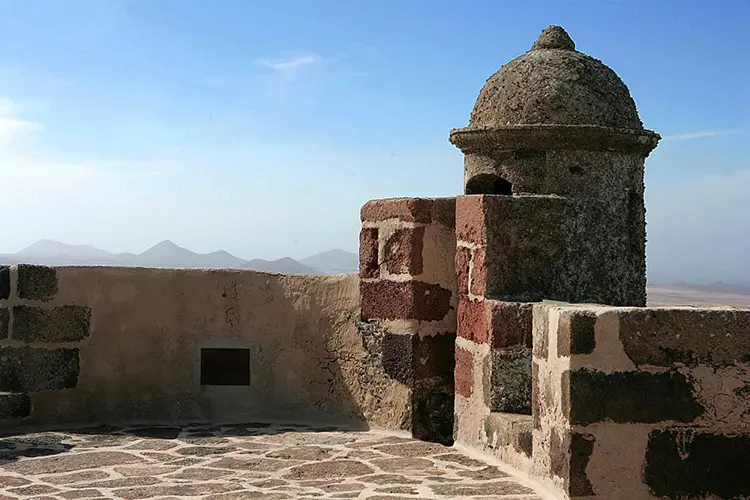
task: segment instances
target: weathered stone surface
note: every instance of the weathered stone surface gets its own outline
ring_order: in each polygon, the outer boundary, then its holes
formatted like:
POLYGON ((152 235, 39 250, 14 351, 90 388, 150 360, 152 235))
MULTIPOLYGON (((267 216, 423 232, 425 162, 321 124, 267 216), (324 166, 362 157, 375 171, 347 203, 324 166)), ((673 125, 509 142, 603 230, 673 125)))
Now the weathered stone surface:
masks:
POLYGON ((55 493, 59 491, 58 489, 50 486, 44 485, 32 485, 15 488, 9 488, 7 491, 12 494, 18 495, 22 497, 38 497, 38 495, 51 494, 55 493))
POLYGON ((416 379, 424 379, 437 377, 452 384, 454 364, 455 362, 455 342, 456 334, 449 332, 431 336, 415 337, 416 343, 414 353, 414 373, 416 379))
POLYGON ((670 498, 750 498, 750 434, 730 435, 714 434, 709 431, 699 431, 691 429, 654 430, 649 436, 643 479, 655 496, 670 498))
POLYGON ((436 468, 430 460, 424 458, 413 457, 398 458, 376 459, 370 462, 379 467, 385 472, 395 472, 404 474, 429 475, 442 475, 444 472, 436 468))
POLYGON ((10 320, 8 308, 0 307, 0 339, 4 339, 8 337, 9 333, 9 324, 10 320))
POLYGON ((726 366, 739 362, 750 363, 750 311, 731 309, 628 309, 619 313, 620 321, 620 338, 626 353, 636 365, 672 366, 677 363, 693 366, 702 364, 712 366, 726 366))
POLYGON ((458 335, 479 344, 488 343, 490 335, 488 321, 488 316, 485 301, 481 300, 469 299, 466 295, 459 299, 457 314, 457 327, 458 335))
POLYGON ((8 300, 10 293, 10 270, 9 266, 0 266, 0 300, 8 300))
POLYGON ((360 234, 359 259, 359 276, 364 279, 369 278, 377 278, 379 275, 379 266, 378 262, 379 256, 379 251, 378 228, 362 228, 360 234))
POLYGON ((492 364, 492 372, 491 379, 492 383, 490 403, 491 410, 496 412, 513 413, 531 415, 532 360, 531 350, 523 345, 515 348, 495 349, 491 350, 492 364))
POLYGON ((211 468, 220 468, 236 470, 251 470, 265 472, 273 472, 290 466, 299 464, 299 461, 255 457, 244 459, 226 457, 211 463, 211 468))
POLYGON ((414 228, 404 228, 396 230, 388 239, 385 245, 383 259, 388 273, 393 274, 408 274, 414 276, 421 274, 423 270, 423 251, 424 243, 425 227, 416 227, 414 228))
POLYGON ((25 347, 1 347, 0 352, 0 391, 19 392, 32 392, 44 390, 56 390, 76 387, 79 373, 79 356, 78 349, 48 349, 25 347))
POLYGON ((381 445, 375 448, 377 450, 390 455, 401 457, 416 457, 446 452, 450 449, 438 444, 426 442, 416 441, 400 444, 381 445))
MULTIPOLYGON (((116 467, 115 466, 114 471, 126 477, 131 477, 155 475, 163 475, 177 471, 180 467, 173 465, 166 466, 164 465, 149 465, 148 467, 140 466, 116 467)), ((103 478, 95 478, 99 480, 103 478)))
POLYGON ((85 489, 81 490, 68 491, 59 493, 59 497, 70 500, 84 498, 101 498, 102 494, 99 490, 93 489, 85 489))
POLYGON ((466 247, 460 246, 456 248, 455 261, 455 265, 457 276, 457 282, 459 299, 469 293, 469 283, 470 265, 472 257, 472 250, 466 247))
POLYGON ((586 496, 594 495, 593 489, 586 472, 587 465, 594 448, 595 441, 594 436, 588 434, 572 433, 570 447, 569 484, 569 493, 571 497, 586 496))
POLYGON ((431 486, 431 488, 436 494, 451 497, 482 496, 495 495, 515 495, 534 494, 533 490, 512 482, 504 481, 499 481, 495 482, 487 482, 477 485, 451 484, 442 484, 431 486))
POLYGON ((365 476, 358 479, 368 483, 377 484, 419 484, 422 480, 417 480, 400 475, 396 474, 375 474, 377 475, 365 476))
POLYGON ((474 295, 480 297, 485 297, 487 294, 487 282, 488 278, 487 257, 488 249, 484 246, 479 246, 474 249, 472 260, 471 271, 470 292, 474 295))
POLYGON ((481 480, 483 481, 509 477, 507 474, 496 467, 490 466, 486 466, 478 470, 459 471, 457 474, 458 476, 470 478, 476 480, 481 480))
POLYGON ((455 393, 465 397, 470 397, 474 389, 473 366, 474 359, 472 353, 460 347, 456 347, 455 372, 455 393))
POLYGON ((485 197, 480 195, 465 195, 457 197, 456 202, 456 236, 457 240, 480 246, 486 244, 486 228, 485 197))
POLYGON ((361 462, 350 460, 334 460, 330 461, 306 464, 291 468, 289 472, 283 476, 288 479, 300 480, 319 479, 326 479, 344 477, 354 477, 374 473, 373 469, 361 462))
POLYGON ((695 397, 693 385, 679 372, 673 371, 660 373, 638 372, 618 372, 609 374, 583 369, 569 372, 570 407, 566 409, 566 400, 563 394, 563 411, 568 410, 571 423, 584 425, 609 419, 621 423, 652 423, 666 421, 691 422, 704 413, 704 409, 695 397))
POLYGON ((14 307, 13 314, 13 339, 25 342, 75 342, 88 337, 90 328, 91 310, 87 306, 69 305, 60 306, 50 309, 23 305, 14 307))
MULTIPOLYGON (((109 473, 99 470, 87 470, 85 471, 75 472, 71 473, 41 477, 40 479, 48 483, 58 485, 63 485, 87 481, 101 480, 109 477, 109 473)), ((157 474, 161 473, 158 468, 150 468, 153 474, 157 474)), ((119 471, 119 467, 114 470, 119 471)))
POLYGON ((116 488, 138 486, 143 486, 156 484, 161 482, 158 478, 151 476, 136 476, 134 477, 130 477, 111 479, 85 483, 82 483, 76 486, 90 488, 116 488))
POLYGON ((535 304, 532 309, 532 331, 533 343, 532 352, 534 357, 541 359, 548 359, 549 335, 549 319, 548 308, 541 304, 535 304))
POLYGON ((414 375, 414 351, 417 340, 416 336, 409 334, 401 334, 386 332, 383 337, 382 346, 382 360, 383 368, 388 375, 394 379, 410 387, 413 385, 414 375))
POLYGON ((362 222, 368 221, 372 222, 392 219, 396 219, 405 222, 430 223, 432 219, 433 199, 419 198, 395 198, 389 199, 371 200, 362 207, 360 215, 362 222))
POLYGON ((20 393, 0 393, 0 420, 5 419, 10 419, 23 418, 29 416, 31 412, 31 399, 28 394, 20 393))
POLYGON ((330 448, 324 448, 317 446, 302 446, 300 447, 296 447, 288 448, 266 454, 266 456, 270 458, 289 459, 309 461, 316 461, 328 459, 335 455, 336 451, 330 448))
POLYGON ((51 267, 25 264, 20 264, 18 267, 18 297, 22 299, 45 301, 52 299, 56 294, 58 290, 58 279, 55 269, 51 267))
POLYGON ((414 319, 424 321, 441 320, 452 308, 450 303, 452 292, 438 285, 417 281, 399 281, 379 280, 377 281, 360 283, 361 305, 361 314, 363 319, 414 319))
POLYGON ((15 487, 22 486, 30 484, 31 482, 30 480, 15 476, 10 476, 0 475, 0 488, 15 487))
POLYGON ((230 484, 205 482, 201 483, 172 485, 159 485, 140 487, 120 489, 113 490, 113 494, 121 498, 128 500, 144 499, 149 498, 172 495, 177 496, 199 496, 208 495, 214 493, 222 493, 238 489, 238 487, 230 484))
POLYGON ((533 343, 532 320, 533 303, 508 302, 487 300, 490 317, 490 326, 492 338, 491 344, 493 348, 504 348, 516 346, 523 346, 531 348, 533 343))
POLYGON ((597 315, 592 311, 567 311, 561 315, 557 332, 558 344, 557 348, 559 356, 566 356, 592 353, 595 346, 595 326, 597 319, 597 315))
POLYGON ((39 458, 29 461, 22 461, 5 464, 2 468, 11 472, 20 472, 26 475, 33 475, 57 473, 115 465, 135 463, 141 460, 137 456, 127 453, 116 451, 108 451, 104 452, 95 452, 76 454, 65 454, 39 458))

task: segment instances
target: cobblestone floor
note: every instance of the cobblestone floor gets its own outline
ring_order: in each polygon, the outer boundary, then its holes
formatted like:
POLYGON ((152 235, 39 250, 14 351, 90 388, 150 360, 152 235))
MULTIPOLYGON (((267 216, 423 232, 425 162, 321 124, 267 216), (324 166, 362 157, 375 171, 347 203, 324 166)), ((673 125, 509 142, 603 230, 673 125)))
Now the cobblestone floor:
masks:
POLYGON ((301 498, 367 498, 373 500, 426 498, 541 499, 532 489, 519 483, 500 469, 450 448, 385 433, 372 432, 346 432, 330 428, 253 423, 227 426, 212 426, 105 428, 17 435, 0 439, 0 498, 71 499, 87 498, 128 499, 158 498, 162 499, 201 498, 213 500, 254 499, 271 500, 301 498))

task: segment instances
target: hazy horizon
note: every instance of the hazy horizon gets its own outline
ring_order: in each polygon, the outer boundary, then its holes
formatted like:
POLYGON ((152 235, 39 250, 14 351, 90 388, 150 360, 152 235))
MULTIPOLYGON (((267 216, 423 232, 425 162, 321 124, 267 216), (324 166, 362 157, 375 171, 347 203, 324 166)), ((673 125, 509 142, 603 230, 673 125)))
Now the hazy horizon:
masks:
POLYGON ((743 20, 750 18, 750 3, 660 2, 527 2, 515 5, 473 0, 456 9, 456 2, 432 1, 361 3, 287 1, 255 4, 236 0, 176 4, 162 0, 129 0, 54 2, 0 0, 0 172, 4 187, 0 207, 6 215, 0 253, 14 253, 42 239, 94 246, 113 253, 138 253, 166 239, 200 254, 220 250, 251 259, 300 258, 334 248, 357 253, 360 207, 372 198, 453 196, 461 193, 464 157, 447 140, 450 128, 466 126, 476 96, 486 79, 508 61, 528 50, 543 28, 552 23, 564 26, 581 50, 611 66, 629 86, 645 127, 665 137, 646 162, 649 280, 750 284, 750 202, 749 93, 744 89, 749 70, 742 62, 750 37, 743 20))

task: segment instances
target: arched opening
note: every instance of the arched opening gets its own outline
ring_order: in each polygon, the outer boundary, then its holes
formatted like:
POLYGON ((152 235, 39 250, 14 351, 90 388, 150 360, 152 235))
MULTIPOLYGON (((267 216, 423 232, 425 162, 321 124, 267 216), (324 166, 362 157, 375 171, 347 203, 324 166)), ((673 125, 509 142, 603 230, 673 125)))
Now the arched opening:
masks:
POLYGON ((466 183, 465 194, 484 194, 507 195, 513 195, 513 186, 511 182, 503 178, 493 174, 482 174, 473 177, 466 183))

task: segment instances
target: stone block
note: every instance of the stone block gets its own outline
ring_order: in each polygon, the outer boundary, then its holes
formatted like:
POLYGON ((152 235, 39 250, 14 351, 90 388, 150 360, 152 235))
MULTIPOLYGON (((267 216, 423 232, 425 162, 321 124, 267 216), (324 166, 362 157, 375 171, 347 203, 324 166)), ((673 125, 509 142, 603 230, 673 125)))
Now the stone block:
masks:
POLYGON ((414 379, 414 353, 417 336, 410 334, 401 334, 386 332, 383 337, 382 350, 382 362, 384 371, 392 378, 410 387, 412 386, 414 379))
POLYGON ((10 293, 10 270, 9 266, 0 266, 0 300, 8 300, 10 293))
POLYGON ((432 221, 433 199, 419 198, 394 198, 368 201, 362 208, 360 213, 361 221, 377 222, 391 219, 395 219, 403 222, 422 223, 429 223, 432 221))
POLYGON ((485 205, 485 196, 481 195, 464 195, 456 198, 456 240, 471 243, 475 245, 482 245, 486 244, 487 232, 485 205))
POLYGON ((58 279, 54 268, 46 266, 23 264, 18 265, 18 297, 22 299, 45 301, 52 299, 56 294, 58 290, 58 279))
POLYGON ((487 251, 486 247, 477 247, 474 251, 471 270, 471 279, 470 283, 471 293, 476 296, 484 297, 486 295, 487 287, 487 251))
POLYGON ((424 379, 416 381, 412 391, 411 403, 412 407, 412 437, 425 441, 440 443, 450 447, 453 443, 454 409, 454 387, 451 379, 447 384, 441 379, 424 379))
POLYGON ((362 228, 360 234, 359 259, 359 274, 360 278, 377 278, 379 275, 379 263, 378 265, 379 253, 378 228, 362 228))
POLYGON ((727 309, 667 309, 650 308, 646 309, 631 309, 620 312, 620 338, 627 355, 637 365, 671 366, 677 362, 688 366, 707 365, 715 367, 732 365, 738 362, 750 364, 750 311, 727 309))
POLYGON ((2 307, 4 308, 0 308, 0 339, 4 339, 8 337, 9 333, 9 309, 2 307))
POLYGON ((583 497, 595 495, 593 489, 586 472, 589 460, 593 452, 595 441, 594 436, 589 434, 572 433, 570 437, 570 447, 569 454, 570 458, 569 467, 569 478, 568 491, 571 498, 578 497, 583 497))
POLYGON ((76 386, 80 369, 78 349, 51 349, 24 347, 0 347, 0 391, 15 392, 31 392, 72 388, 76 386))
POLYGON ((31 306, 15 306, 13 310, 13 339, 25 342, 76 342, 88 337, 90 329, 91 312, 89 307, 76 305, 65 305, 49 309, 31 306))
POLYGON ((548 359, 549 332, 549 311, 547 307, 541 304, 537 304, 532 306, 532 328, 533 356, 542 359, 548 359))
POLYGON ((750 498, 750 433, 727 435, 685 428, 677 429, 655 430, 650 433, 647 447, 643 477, 644 482, 656 497, 665 498, 750 498))
POLYGON ((458 293, 459 297, 468 295, 469 291, 469 281, 470 265, 472 257, 472 251, 466 247, 456 247, 455 264, 457 276, 458 293))
POLYGON ((419 281, 400 281, 380 280, 369 282, 360 282, 361 311, 362 319, 366 320, 371 319, 411 319, 423 321, 435 321, 443 319, 452 308, 451 303, 452 292, 435 284, 430 284, 419 281))
POLYGON ((523 346, 531 348, 533 344, 532 317, 533 313, 533 303, 510 302, 487 300, 490 317, 490 329, 492 337, 492 348, 506 348, 516 346, 523 346))
POLYGON ((531 415, 532 411, 531 403, 532 395, 532 362, 531 349, 524 346, 519 346, 515 348, 492 349, 491 354, 492 361, 490 406, 491 411, 498 412, 531 415))
POLYGON ((624 372, 606 373, 585 369, 568 372, 569 389, 569 402, 566 397, 566 388, 563 386, 563 413, 569 415, 570 423, 586 425, 609 419, 617 423, 653 423, 667 421, 691 422, 703 414, 705 410, 695 397, 693 385, 680 372, 672 371, 658 373, 642 372, 624 372))
POLYGON ((405 228, 396 230, 387 240, 384 247, 384 254, 383 258, 386 269, 390 274, 408 274, 414 276, 421 274, 423 270, 423 253, 425 227, 417 227, 415 228, 405 228))
POLYGON ((557 344, 558 356, 567 356, 574 355, 589 354, 593 352, 595 345, 595 324, 597 320, 597 315, 592 311, 566 311, 561 314, 557 334, 557 344))
POLYGON ((540 398, 540 386, 543 382, 539 379, 539 364, 532 358, 532 382, 531 403, 533 429, 541 429, 541 415, 543 410, 541 409, 542 402, 540 398))
POLYGON ((441 334, 416 338, 414 356, 414 375, 416 380, 437 378, 443 380, 448 384, 453 385, 453 374, 455 363, 455 345, 456 333, 443 333, 441 334))
POLYGON ((456 197, 450 197, 448 198, 434 198, 432 207, 431 222, 437 224, 447 227, 455 231, 456 215, 456 197))
POLYGON ((31 399, 28 394, 20 393, 0 393, 0 420, 24 418, 29 416, 31 412, 31 399))
POLYGON ((465 296, 459 299, 457 314, 457 330, 459 336, 480 344, 489 342, 489 327, 485 302, 486 301, 470 299, 465 296))
POLYGON ((455 393, 468 398, 472 395, 474 387, 474 358, 472 353, 460 347, 456 347, 455 366, 455 393))

